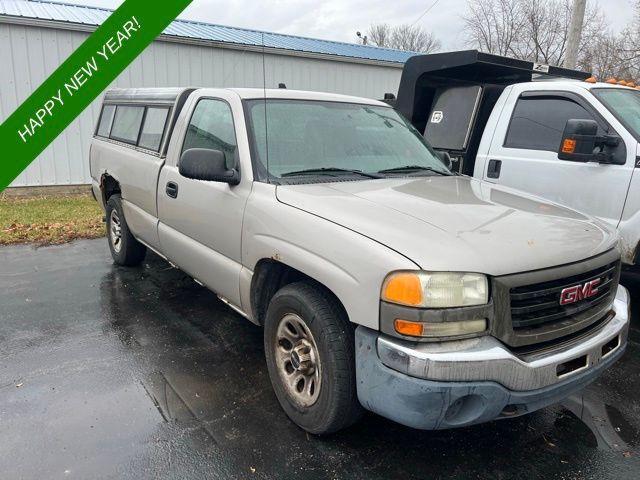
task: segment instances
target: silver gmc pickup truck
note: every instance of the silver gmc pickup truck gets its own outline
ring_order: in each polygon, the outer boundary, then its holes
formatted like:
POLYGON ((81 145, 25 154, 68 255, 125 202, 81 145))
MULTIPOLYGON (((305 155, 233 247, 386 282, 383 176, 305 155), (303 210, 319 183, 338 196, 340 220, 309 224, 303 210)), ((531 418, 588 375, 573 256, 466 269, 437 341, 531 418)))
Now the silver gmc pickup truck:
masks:
POLYGON ((623 354, 627 341, 629 297, 619 282, 620 256, 616 232, 597 220, 539 198, 451 172, 446 156, 437 154, 404 118, 384 103, 356 97, 281 89, 201 89, 113 89, 106 94, 90 153, 93 192, 105 211, 109 246, 116 265, 139 265, 149 248, 217 294, 230 307, 264 329, 265 358, 275 393, 286 414, 299 426, 314 434, 326 434, 351 425, 365 408, 406 425, 422 429, 444 429, 522 415, 561 400, 591 382, 623 354))

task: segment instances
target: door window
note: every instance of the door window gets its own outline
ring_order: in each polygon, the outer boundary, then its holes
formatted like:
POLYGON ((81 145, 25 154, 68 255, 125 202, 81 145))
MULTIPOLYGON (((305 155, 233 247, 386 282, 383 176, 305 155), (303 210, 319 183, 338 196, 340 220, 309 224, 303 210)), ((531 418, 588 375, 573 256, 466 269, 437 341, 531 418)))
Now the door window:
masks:
MULTIPOLYGON (((515 148, 558 152, 566 122, 570 119, 581 119, 596 120, 584 107, 573 101, 565 98, 555 97, 532 97, 518 99, 511 120, 504 144, 505 148, 515 148)), ((599 134, 603 133, 599 127, 599 134)))
POLYGON ((223 100, 203 99, 198 102, 191 118, 183 144, 182 152, 192 148, 202 148, 220 150, 224 153, 227 167, 232 169, 235 165, 235 157, 237 145, 231 107, 223 100))

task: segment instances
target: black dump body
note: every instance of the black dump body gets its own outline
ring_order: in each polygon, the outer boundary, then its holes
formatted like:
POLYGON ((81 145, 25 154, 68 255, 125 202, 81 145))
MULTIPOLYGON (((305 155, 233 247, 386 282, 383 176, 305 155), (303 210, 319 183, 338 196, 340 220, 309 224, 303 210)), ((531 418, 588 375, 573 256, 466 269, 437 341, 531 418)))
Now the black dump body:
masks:
POLYGON ((435 149, 447 151, 453 157, 455 168, 466 174, 473 175, 473 165, 485 125, 500 95, 507 86, 515 83, 530 82, 540 76, 546 76, 584 80, 589 77, 589 73, 483 53, 476 50, 414 56, 408 59, 403 70, 395 108, 407 118, 425 137, 435 149))

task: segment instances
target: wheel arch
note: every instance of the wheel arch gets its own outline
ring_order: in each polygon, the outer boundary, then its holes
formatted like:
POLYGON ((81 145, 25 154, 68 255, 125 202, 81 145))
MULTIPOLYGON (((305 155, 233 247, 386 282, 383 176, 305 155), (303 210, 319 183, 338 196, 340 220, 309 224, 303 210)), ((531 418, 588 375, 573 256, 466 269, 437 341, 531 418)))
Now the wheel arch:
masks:
POLYGON ((115 194, 121 194, 122 192, 120 182, 108 172, 106 172, 101 175, 100 180, 100 190, 102 194, 102 199, 105 206, 110 197, 115 194))
POLYGON ((277 291, 289 284, 304 281, 324 290, 334 298, 345 314, 348 319, 349 315, 344 303, 340 298, 329 286, 298 269, 291 266, 279 260, 271 258, 263 258, 256 263, 251 280, 250 289, 250 302, 253 319, 258 325, 264 325, 264 320, 269 303, 277 291))

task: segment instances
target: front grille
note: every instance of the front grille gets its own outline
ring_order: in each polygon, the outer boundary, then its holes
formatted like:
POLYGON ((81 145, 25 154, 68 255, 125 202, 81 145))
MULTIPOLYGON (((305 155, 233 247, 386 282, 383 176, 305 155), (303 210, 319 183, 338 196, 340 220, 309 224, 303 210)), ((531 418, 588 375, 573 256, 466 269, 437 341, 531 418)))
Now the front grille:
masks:
POLYGON ((594 313, 606 306, 617 286, 618 280, 619 260, 580 274, 544 282, 511 288, 509 292, 510 296, 511 319, 514 332, 550 326, 556 323, 565 322, 569 318, 581 314, 594 313), (597 292, 594 296, 566 305, 560 305, 561 291, 568 287, 584 284, 594 279, 600 279, 597 292))
POLYGON ((600 317, 593 323, 582 329, 561 337, 543 342, 525 345, 518 347, 512 347, 511 351, 527 361, 534 360, 536 356, 544 356, 555 350, 568 348, 581 342, 586 338, 591 336, 596 331, 598 331, 614 317, 614 311, 610 310, 600 317))

